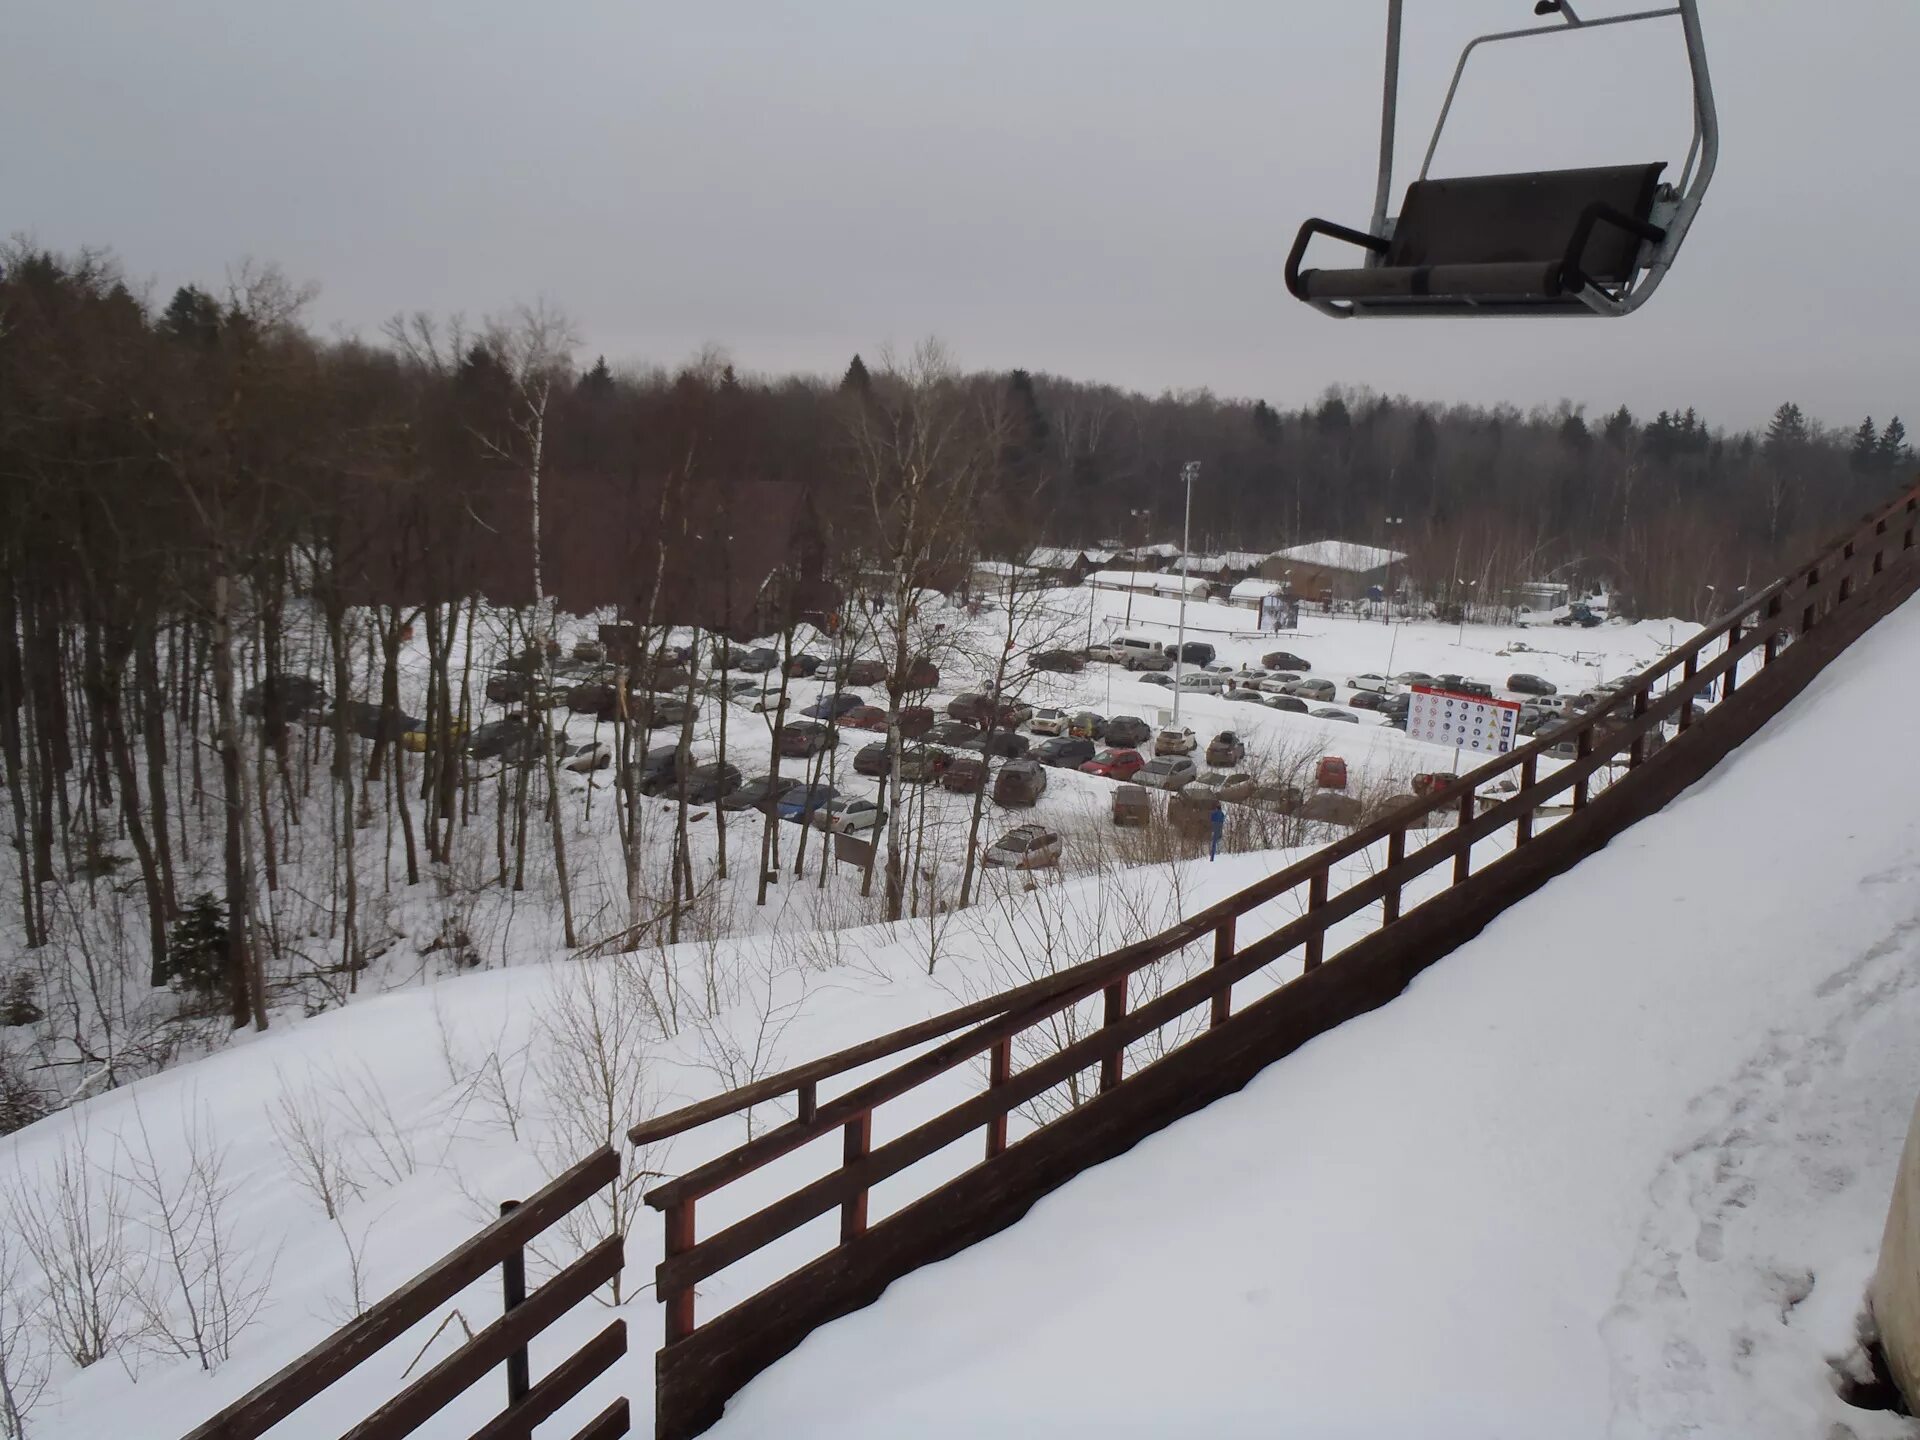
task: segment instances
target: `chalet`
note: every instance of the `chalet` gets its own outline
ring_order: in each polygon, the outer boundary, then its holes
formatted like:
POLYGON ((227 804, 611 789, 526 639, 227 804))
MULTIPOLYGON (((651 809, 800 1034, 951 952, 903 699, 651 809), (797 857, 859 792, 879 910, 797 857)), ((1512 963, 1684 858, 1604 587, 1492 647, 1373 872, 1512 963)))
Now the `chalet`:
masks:
POLYGON ((1281 582, 1302 599, 1316 600, 1330 592, 1334 599, 1365 599, 1374 588, 1390 589, 1392 567, 1405 563, 1407 554, 1383 548, 1329 539, 1277 551, 1260 567, 1260 578, 1281 582))

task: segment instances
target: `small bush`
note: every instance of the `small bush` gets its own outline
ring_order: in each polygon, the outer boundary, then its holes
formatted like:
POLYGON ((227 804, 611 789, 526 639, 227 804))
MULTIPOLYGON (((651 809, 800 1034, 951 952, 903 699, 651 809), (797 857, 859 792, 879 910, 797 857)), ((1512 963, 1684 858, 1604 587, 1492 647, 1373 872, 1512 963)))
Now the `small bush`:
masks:
POLYGON ((174 925, 169 933, 166 975, 171 988, 207 1000, 221 995, 225 990, 228 937, 228 930, 222 907, 211 893, 204 892, 189 903, 185 914, 174 925))
POLYGON ((30 1026, 44 1018, 44 1012, 35 1001, 35 985, 33 977, 23 971, 12 976, 0 990, 0 1027, 30 1026))

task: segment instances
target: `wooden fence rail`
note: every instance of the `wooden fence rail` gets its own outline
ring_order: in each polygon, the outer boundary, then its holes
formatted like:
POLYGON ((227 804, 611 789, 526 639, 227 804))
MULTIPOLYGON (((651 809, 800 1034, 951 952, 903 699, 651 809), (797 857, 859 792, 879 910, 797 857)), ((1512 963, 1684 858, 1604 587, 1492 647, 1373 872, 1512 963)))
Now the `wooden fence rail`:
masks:
MULTIPOLYGON (((521 1203, 504 1205, 499 1219, 199 1427, 185 1440, 256 1440, 496 1267, 503 1272, 503 1314, 357 1424, 339 1427, 347 1440, 396 1440, 415 1431, 503 1363, 507 1370, 507 1405, 472 1436, 474 1440, 530 1440, 533 1430, 617 1362, 627 1351, 625 1321, 615 1320, 536 1384, 527 1372, 527 1344, 622 1271, 623 1237, 611 1234, 530 1294, 525 1289, 525 1247, 617 1179, 621 1163, 616 1151, 604 1146, 521 1203)), ((630 1407, 624 1398, 600 1413, 573 1440, 606 1440, 628 1433, 630 1407)))
POLYGON ((1042 1194, 1246 1081, 1309 1038, 1393 998, 1416 973, 1474 935, 1488 920, 1671 800, 1771 717, 1865 629, 1920 587, 1920 487, 1916 486, 1793 572, 1754 594, 1586 713, 1156 935, 1036 981, 633 1127, 631 1139, 644 1144, 790 1094, 796 1117, 646 1193, 665 1218, 666 1251, 655 1278, 666 1313, 666 1343, 656 1358, 656 1436, 684 1440, 715 1422, 729 1396, 818 1325, 874 1300, 892 1279, 1010 1225, 1042 1194), (837 1208, 838 1243, 704 1324, 696 1315, 697 1284, 837 1208), (697 1203, 786 1155, 839 1131, 839 1165, 702 1239, 696 1228, 697 1203), (982 1133, 981 1161, 878 1220, 869 1212, 872 1188, 975 1131, 982 1133), (875 1145, 874 1111, 986 1056, 986 1084, 976 1094, 875 1145), (1020 1035, 1097 996, 1102 1003, 1092 1031, 1016 1070, 1012 1050, 1020 1035), (1008 1143, 1009 1115, 1033 1098, 1088 1069, 1099 1073, 1092 1097, 1008 1143), (1192 946, 1211 946, 1210 963, 1157 994, 1132 977, 1192 946), (1298 974, 1236 1011, 1234 987, 1298 952, 1298 974), (1261 906, 1305 888, 1294 918, 1249 941, 1240 922, 1261 906), (918 1053, 834 1097, 820 1096, 821 1083, 917 1049, 918 1053), (1328 932, 1375 906, 1380 920, 1368 933, 1330 954, 1328 932), (1175 1043, 1129 1073, 1128 1046, 1176 1025, 1175 1043), (1414 904, 1408 887, 1449 862, 1446 887, 1414 904), (1385 846, 1372 871, 1336 890, 1345 863, 1385 846), (1499 856, 1474 850, 1510 831, 1513 843, 1499 856), (1566 813, 1542 826, 1539 811, 1562 804, 1566 813))

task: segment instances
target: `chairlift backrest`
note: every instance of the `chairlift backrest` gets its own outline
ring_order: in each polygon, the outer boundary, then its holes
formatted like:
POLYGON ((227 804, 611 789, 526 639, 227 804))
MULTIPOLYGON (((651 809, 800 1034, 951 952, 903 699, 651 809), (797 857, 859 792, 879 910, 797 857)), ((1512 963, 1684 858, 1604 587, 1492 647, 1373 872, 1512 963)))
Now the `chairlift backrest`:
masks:
MULTIPOLYGON (((1655 199, 1663 163, 1415 181, 1409 188, 1384 263, 1396 267, 1561 261, 1583 213, 1596 202, 1645 220, 1655 199)), ((1596 227, 1585 249, 1581 268, 1594 279, 1621 283, 1632 275, 1641 239, 1615 227, 1596 227)))

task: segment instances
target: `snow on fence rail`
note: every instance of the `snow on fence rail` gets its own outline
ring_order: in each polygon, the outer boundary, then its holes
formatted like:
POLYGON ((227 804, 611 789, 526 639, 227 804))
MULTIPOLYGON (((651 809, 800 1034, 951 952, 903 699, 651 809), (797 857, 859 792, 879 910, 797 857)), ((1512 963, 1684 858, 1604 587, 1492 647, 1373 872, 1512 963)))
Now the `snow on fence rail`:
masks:
MULTIPOLYGON (((522 1203, 503 1205, 501 1218, 186 1436, 187 1440, 255 1440, 459 1294, 495 1266, 503 1272, 503 1314, 344 1434, 347 1440, 399 1440, 419 1427, 504 1362, 507 1369, 508 1405, 472 1436, 474 1440, 522 1440, 627 1354, 626 1322, 615 1320, 537 1383, 529 1381, 528 1344, 622 1270, 624 1241, 618 1233, 605 1238, 532 1292, 525 1293, 525 1248, 602 1189, 618 1181, 621 1159, 610 1147, 602 1147, 522 1203)), ((574 1440, 610 1440, 629 1432, 629 1402, 623 1396, 605 1408, 574 1435, 574 1440)))
POLYGON ((1073 968, 633 1127, 633 1142, 647 1144, 791 1092, 797 1118, 648 1191, 646 1202, 665 1213, 666 1244, 656 1289, 666 1308, 666 1342, 656 1359, 656 1436, 684 1440, 716 1422, 731 1394, 823 1323, 874 1301, 892 1280, 1007 1227, 1042 1195, 1184 1115, 1242 1086, 1262 1068, 1347 1019, 1391 1001, 1417 973, 1463 943, 1496 915, 1678 795, 1778 711, 1858 635, 1920 587, 1919 485, 1791 574, 1766 587, 1582 715, 1159 934, 1073 968), (838 1243, 712 1319, 699 1321, 694 1300, 698 1283, 837 1208, 838 1243), (838 1166, 701 1239, 695 1206, 778 1159, 839 1134, 838 1166), (988 1082, 982 1091, 876 1145, 874 1112, 985 1056, 988 1082), (868 1211, 873 1187, 978 1130, 982 1160, 877 1220, 868 1211), (1099 995, 1101 1026, 1016 1071, 1014 1038, 1099 995), (1009 1114, 1046 1090, 1097 1066, 1098 1092, 1008 1144, 1009 1114), (1211 941, 1212 966, 1130 1008, 1129 981, 1159 960, 1211 941), (1304 886, 1306 906, 1294 919, 1251 941, 1236 932, 1239 918, 1304 886), (1205 1021, 1145 1065, 1126 1071, 1127 1046, 1204 1010, 1205 1021), (1235 1011, 1233 987, 1298 950, 1300 974, 1235 1011), (833 1098, 820 1098, 821 1083, 934 1041, 940 1042, 833 1098), (1379 920, 1368 933, 1329 957, 1329 927, 1372 909, 1379 920), (1336 867, 1384 845, 1372 872, 1334 892, 1336 867), (1402 910, 1408 884, 1448 865, 1449 886, 1402 910), (1474 847, 1512 829, 1512 849, 1475 870, 1474 847), (1432 811, 1453 810, 1458 823, 1436 833, 1423 824, 1432 811), (1564 805, 1565 817, 1535 833, 1536 812, 1564 805), (1543 776, 1541 761, 1571 743, 1568 763, 1543 776), (1506 778, 1518 787, 1490 804, 1482 789, 1506 778), (1602 791, 1595 778, 1618 761, 1626 774, 1602 791), (1718 692, 1720 703, 1702 715, 1695 705, 1718 692), (1678 733, 1661 746, 1669 719, 1678 733))

